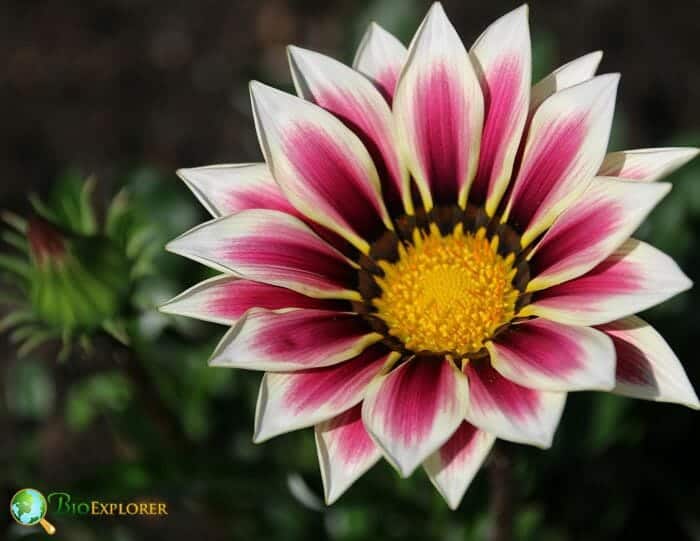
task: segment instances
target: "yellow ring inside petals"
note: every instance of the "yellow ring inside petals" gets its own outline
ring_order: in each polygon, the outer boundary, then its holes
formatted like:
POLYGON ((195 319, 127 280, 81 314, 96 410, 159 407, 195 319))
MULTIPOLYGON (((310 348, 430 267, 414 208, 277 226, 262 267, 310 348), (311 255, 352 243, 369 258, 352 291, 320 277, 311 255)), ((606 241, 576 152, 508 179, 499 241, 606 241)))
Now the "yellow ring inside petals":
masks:
POLYGON ((515 305, 520 292, 511 283, 516 274, 513 253, 504 257, 498 253, 498 237, 487 239, 485 230, 481 229, 475 233, 465 233, 460 223, 450 235, 443 236, 434 224, 427 234, 414 231, 414 244, 399 245, 399 259, 395 262, 379 261, 385 276, 376 279, 382 294, 373 300, 378 316, 387 324, 389 334, 402 341, 405 347, 414 351, 449 352, 465 355, 479 351, 497 328, 510 321, 514 316, 515 305))

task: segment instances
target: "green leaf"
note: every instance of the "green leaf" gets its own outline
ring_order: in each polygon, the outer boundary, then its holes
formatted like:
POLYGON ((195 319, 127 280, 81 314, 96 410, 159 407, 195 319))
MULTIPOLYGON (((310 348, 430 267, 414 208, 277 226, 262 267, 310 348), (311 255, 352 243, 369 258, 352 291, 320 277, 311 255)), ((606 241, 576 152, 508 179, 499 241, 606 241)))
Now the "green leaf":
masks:
POLYGON ((39 330, 37 326, 29 324, 24 326, 19 327, 11 333, 9 338, 11 343, 17 344, 28 338, 39 330))
POLYGON ((31 323, 36 321, 34 313, 29 309, 18 309, 13 311, 1 319, 0 320, 0 332, 3 332, 16 325, 23 323, 31 323))
POLYGON ((31 205, 35 212, 45 219, 49 221, 54 223, 58 221, 56 214, 39 198, 37 194, 30 194, 28 197, 31 205))
POLYGON ((38 330, 26 339, 17 351, 17 356, 21 358, 25 357, 37 348, 47 342, 57 337, 56 331, 51 330, 38 330))
POLYGON ((4 211, 0 213, 0 218, 11 227, 20 233, 26 234, 27 230, 27 220, 24 218, 10 211, 4 211))
POLYGON ((123 321, 113 320, 107 320, 102 323, 102 328, 112 337, 123 345, 128 346, 130 342, 130 339, 125 325, 123 321))
POLYGON ((2 234, 2 239, 10 245, 14 247, 18 250, 24 254, 29 254, 29 245, 26 237, 12 231, 4 231, 2 234))
POLYGON ((0 269, 4 269, 25 279, 29 279, 31 274, 31 267, 28 262, 17 257, 3 254, 0 254, 0 269))
POLYGON ((51 412, 54 406, 55 390, 53 381, 45 365, 33 359, 27 359, 21 362, 11 363, 8 368, 6 382, 7 404, 9 410, 14 414, 20 417, 40 419, 46 418, 51 412))
POLYGON ((80 431, 86 428, 94 419, 97 415, 112 412, 123 412, 127 407, 131 399, 132 394, 131 385, 124 375, 118 372, 108 372, 95 375, 76 384, 69 390, 66 403, 66 421, 71 430, 80 431))

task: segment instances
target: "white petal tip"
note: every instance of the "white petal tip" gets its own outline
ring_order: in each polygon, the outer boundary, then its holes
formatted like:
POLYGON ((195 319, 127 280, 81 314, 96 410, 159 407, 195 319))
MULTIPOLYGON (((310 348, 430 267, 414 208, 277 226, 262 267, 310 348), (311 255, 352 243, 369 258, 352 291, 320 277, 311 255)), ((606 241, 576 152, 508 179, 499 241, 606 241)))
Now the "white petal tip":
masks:
POLYGON ((678 394, 674 398, 673 403, 683 406, 687 407, 694 410, 700 410, 700 401, 697 396, 692 386, 688 380, 686 384, 678 389, 678 394))
POLYGON ((437 1, 432 4, 425 17, 425 22, 439 21, 443 21, 449 24, 449 20, 443 6, 441 2, 437 1))
POLYGON ((683 278, 679 280, 679 293, 682 292, 686 291, 692 288, 694 284, 692 280, 686 275, 683 273, 682 277, 683 278))
POLYGON ((254 434, 251 440, 253 444, 257 445, 263 443, 269 439, 269 438, 262 437, 262 436, 258 434, 254 434))
POLYGON ((606 95, 615 93, 619 84, 620 78, 620 73, 606 73, 604 74, 598 75, 572 86, 562 89, 557 93, 565 93, 576 92, 580 89, 585 88, 590 92, 606 95))
POLYGON ((281 435, 283 432, 271 432, 255 429, 252 439, 253 444, 260 444, 270 440, 276 436, 281 435))
POLYGON ((601 91, 605 90, 612 91, 616 90, 620 80, 621 74, 619 73, 607 73, 596 76, 592 79, 581 84, 594 84, 599 86, 601 91))
POLYGON ((174 315, 181 315, 177 312, 176 307, 177 304, 174 299, 157 306, 157 311, 165 314, 174 315))
POLYGON ((600 62, 604 56, 604 52, 601 50, 597 50, 588 54, 589 58, 596 59, 600 62))
POLYGON ((446 503, 447 503, 448 507, 451 511, 455 511, 459 506, 461 502, 461 498, 460 500, 455 502, 451 501, 446 498, 444 498, 446 503))
POLYGON ((270 99, 270 97, 284 93, 270 86, 255 80, 249 82, 249 89, 253 102, 258 103, 263 103, 270 99))
MULTIPOLYGON (((295 429, 282 426, 278 423, 275 423, 275 415, 266 415, 261 406, 262 399, 259 397, 257 409, 260 413, 256 413, 254 424, 253 435, 252 441, 256 444, 265 442, 295 429)), ((261 396, 263 395, 265 382, 264 378, 260 391, 261 396)))
POLYGON ((531 444, 536 447, 543 450, 547 450, 550 449, 553 443, 553 439, 549 438, 551 439, 546 439, 534 441, 533 440, 531 444))
POLYGON ((286 52, 289 59, 299 59, 304 57, 308 55, 311 51, 295 45, 289 44, 286 48, 286 52))
POLYGON ((700 402, 697 397, 694 397, 694 400, 685 402, 682 405, 694 410, 700 410, 700 402))
POLYGON ((181 179, 186 182, 190 181, 192 179, 193 173, 196 173, 198 169, 202 169, 197 167, 191 168, 180 168, 176 170, 176 175, 181 179))
POLYGON ((168 252, 173 253, 179 255, 184 255, 182 252, 182 248, 180 240, 180 237, 179 237, 167 243, 164 248, 168 252))
POLYGON ((208 366, 213 367, 225 367, 230 366, 228 365, 230 364, 225 361, 218 355, 216 351, 215 351, 208 361, 208 366))
MULTIPOLYGON (((399 477, 404 479, 409 478, 413 474, 420 464, 420 461, 416 462, 415 464, 406 462, 399 463, 395 457, 389 455, 386 450, 379 446, 384 451, 383 456, 396 472, 398 473, 399 477)), ((378 440, 375 438, 372 439, 378 444, 378 440)))
POLYGON ((415 465, 411 467, 408 467, 399 465, 395 465, 395 467, 398 473, 401 478, 406 479, 412 476, 413 472, 414 473, 418 466, 418 464, 415 465))
POLYGON ((344 488, 331 488, 328 492, 324 493, 324 502, 326 506, 330 506, 336 502, 344 493, 348 487, 344 488))
POLYGON ((513 9, 511 13, 512 15, 523 16, 527 17, 529 14, 529 7, 528 3, 523 3, 517 8, 513 9))

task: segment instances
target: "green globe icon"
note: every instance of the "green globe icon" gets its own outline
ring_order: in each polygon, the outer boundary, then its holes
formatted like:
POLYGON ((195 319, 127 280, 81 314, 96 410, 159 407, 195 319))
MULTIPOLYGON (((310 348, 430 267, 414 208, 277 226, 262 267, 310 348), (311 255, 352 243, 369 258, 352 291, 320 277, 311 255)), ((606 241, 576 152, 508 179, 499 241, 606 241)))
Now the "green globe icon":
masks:
POLYGON ((10 512, 14 519, 20 524, 24 526, 30 526, 39 523, 51 536, 56 530, 50 523, 44 519, 47 511, 47 503, 45 498, 42 493, 35 489, 31 488, 26 488, 17 492, 10 501, 10 512))

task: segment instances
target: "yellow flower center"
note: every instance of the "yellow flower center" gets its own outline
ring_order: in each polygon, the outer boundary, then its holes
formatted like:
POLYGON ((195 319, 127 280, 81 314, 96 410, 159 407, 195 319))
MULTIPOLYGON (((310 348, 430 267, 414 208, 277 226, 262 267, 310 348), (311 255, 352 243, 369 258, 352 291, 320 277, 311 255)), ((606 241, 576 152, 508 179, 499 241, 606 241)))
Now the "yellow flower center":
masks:
POLYGON ((473 234, 464 232, 460 223, 449 236, 442 236, 436 226, 431 227, 430 233, 424 234, 414 231, 414 245, 399 245, 399 259, 395 262, 379 261, 385 277, 375 279, 381 290, 381 295, 373 300, 378 316, 387 324, 389 334, 401 340, 405 347, 414 351, 451 352, 462 355, 478 352, 496 329, 513 318, 518 291, 511 283, 517 271, 513 267, 514 255, 502 256, 498 254, 498 236, 487 240, 484 228, 473 234))

